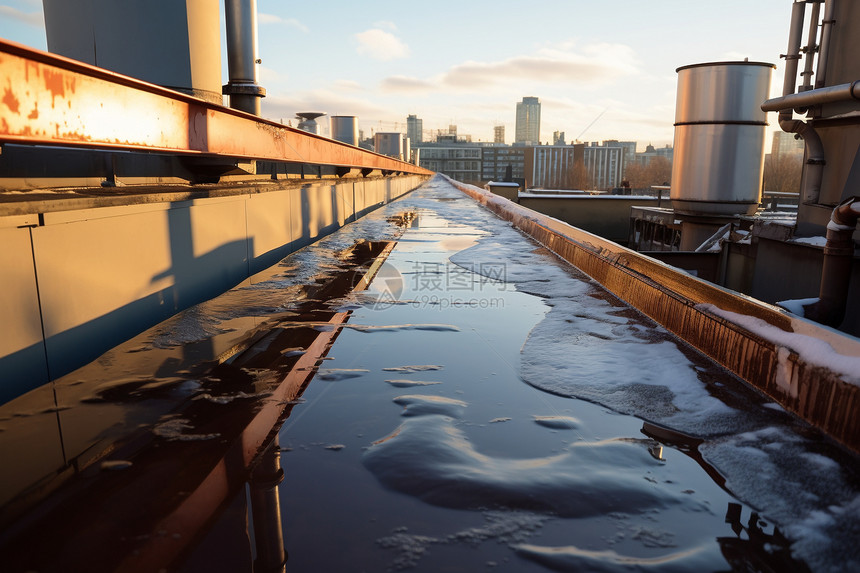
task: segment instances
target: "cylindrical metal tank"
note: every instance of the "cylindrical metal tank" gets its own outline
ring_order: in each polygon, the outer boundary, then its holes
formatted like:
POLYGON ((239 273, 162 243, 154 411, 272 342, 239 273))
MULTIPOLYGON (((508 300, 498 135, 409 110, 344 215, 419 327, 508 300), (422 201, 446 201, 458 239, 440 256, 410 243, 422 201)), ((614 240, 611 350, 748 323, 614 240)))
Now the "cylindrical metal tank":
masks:
POLYGON ((331 124, 331 135, 334 140, 356 146, 358 145, 359 138, 358 121, 356 116, 331 116, 330 120, 331 124))
POLYGON ((385 155, 399 159, 403 159, 403 137, 401 133, 397 132, 378 132, 374 134, 374 148, 375 152, 380 154, 385 155))
POLYGON ((674 155, 671 189, 672 205, 676 212, 691 215, 716 216, 755 213, 760 200, 764 160, 766 117, 760 106, 768 98, 773 65, 769 63, 740 61, 696 64, 677 68, 678 82, 675 122, 674 155))

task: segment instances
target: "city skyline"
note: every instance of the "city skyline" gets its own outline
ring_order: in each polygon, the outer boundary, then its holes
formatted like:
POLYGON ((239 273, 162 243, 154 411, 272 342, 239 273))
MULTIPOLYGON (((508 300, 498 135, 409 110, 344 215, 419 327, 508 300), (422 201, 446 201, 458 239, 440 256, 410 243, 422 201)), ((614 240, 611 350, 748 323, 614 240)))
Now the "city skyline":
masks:
MULTIPOLYGON (((777 63, 770 94, 782 92, 782 66, 779 56, 786 49, 791 1, 765 0, 753 3, 730 0, 714 5, 665 0, 646 4, 633 0, 610 0, 599 4, 551 0, 525 13, 522 4, 506 1, 463 4, 439 0, 431 11, 399 2, 375 2, 374 10, 338 0, 328 3, 324 20, 310 3, 284 5, 274 0, 259 0, 260 83, 268 92, 262 103, 263 117, 293 122, 297 111, 323 111, 322 132, 328 134, 328 116, 356 115, 363 131, 405 131, 407 115, 417 115, 429 131, 454 125, 477 141, 494 141, 494 126, 505 125, 508 144, 514 140, 515 103, 530 94, 542 99, 542 144, 555 131, 565 131, 568 141, 631 140, 660 147, 672 143, 677 67, 693 63, 745 59, 777 63)), ((40 0, 5 0, 0 3, 0 37, 46 50, 40 0)), ((775 118, 770 118, 770 132, 776 131, 775 118)), ((226 56, 221 59, 226 84, 226 56)))

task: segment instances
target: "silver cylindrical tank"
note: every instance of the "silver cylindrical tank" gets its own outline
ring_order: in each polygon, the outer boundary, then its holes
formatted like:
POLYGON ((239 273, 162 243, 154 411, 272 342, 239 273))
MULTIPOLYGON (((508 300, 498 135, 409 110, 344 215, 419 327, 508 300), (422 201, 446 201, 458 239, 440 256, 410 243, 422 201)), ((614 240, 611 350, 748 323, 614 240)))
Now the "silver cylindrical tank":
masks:
POLYGON ((403 137, 401 133, 397 132, 378 132, 374 134, 374 149, 376 153, 400 159, 403 159, 403 137))
POLYGON ((675 122, 674 155, 671 188, 672 205, 676 212, 693 215, 716 216, 754 213, 760 201, 765 145, 766 115, 759 106, 768 98, 773 64, 757 62, 740 61, 696 64, 677 68, 678 82, 675 122))
POLYGON ((358 121, 356 116, 331 116, 331 133, 332 139, 355 146, 358 145, 359 138, 358 121))

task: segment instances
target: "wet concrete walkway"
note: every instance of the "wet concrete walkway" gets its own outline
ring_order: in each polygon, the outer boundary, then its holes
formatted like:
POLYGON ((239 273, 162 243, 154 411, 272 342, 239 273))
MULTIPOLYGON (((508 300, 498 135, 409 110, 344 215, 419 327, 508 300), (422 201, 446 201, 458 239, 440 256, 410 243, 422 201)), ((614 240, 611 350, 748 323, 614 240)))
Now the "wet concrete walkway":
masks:
MULTIPOLYGON (((81 441, 80 456, 63 455, 80 468, 57 489, 65 503, 90 483, 105 488, 65 510, 54 509, 56 528, 33 534, 53 497, 37 502, 13 524, 5 523, 0 555, 19 569, 57 570, 66 559, 82 559, 96 570, 276 570, 285 558, 287 571, 630 571, 724 571, 765 564, 777 571, 839 571, 860 564, 857 461, 683 345, 439 178, 400 200, 285 260, 269 278, 193 311, 142 337, 56 387, 79 392, 40 417, 84 418, 113 412, 117 418, 84 440, 82 426, 66 422, 63 444, 81 441), (397 240, 368 285, 336 255, 358 239, 397 240), (76 510, 94 524, 87 547, 119 546, 83 555, 68 547, 73 521, 60 517, 76 510), (117 366, 131 379, 92 381, 117 366), (103 507, 112 492, 126 502, 113 511, 103 507), (158 365, 153 373, 132 375, 144 363, 158 365), (203 405, 203 410, 177 410, 179 403, 203 405), (265 431, 266 408, 278 413, 265 431), (187 477, 152 483, 171 472, 187 477), (150 515, 152 505, 163 505, 163 517, 150 515), (326 286, 347 276, 345 289, 326 286), (254 327, 253 344, 241 342, 254 327), (276 390, 292 377, 290 391, 276 390)), ((6 412, 0 427, 41 416, 6 412)))

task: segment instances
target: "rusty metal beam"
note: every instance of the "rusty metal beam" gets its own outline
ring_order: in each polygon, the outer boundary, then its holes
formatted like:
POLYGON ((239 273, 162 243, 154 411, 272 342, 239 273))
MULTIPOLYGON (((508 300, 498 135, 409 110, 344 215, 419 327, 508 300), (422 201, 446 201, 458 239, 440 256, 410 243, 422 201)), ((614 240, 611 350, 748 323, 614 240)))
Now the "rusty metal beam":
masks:
POLYGON ((168 153, 192 156, 218 156, 228 158, 268 160, 371 169, 430 175, 430 171, 408 163, 326 138, 281 125, 277 123, 83 63, 0 39, 0 144, 46 145, 168 153))

